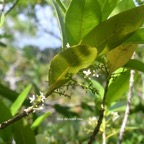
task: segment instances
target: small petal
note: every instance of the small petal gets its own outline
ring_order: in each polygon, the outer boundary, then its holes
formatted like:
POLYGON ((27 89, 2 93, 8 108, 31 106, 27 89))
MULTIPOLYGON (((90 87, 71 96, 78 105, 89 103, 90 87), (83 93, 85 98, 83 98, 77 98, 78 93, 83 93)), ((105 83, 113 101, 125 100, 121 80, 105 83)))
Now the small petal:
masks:
POLYGON ((89 68, 87 71, 83 71, 83 73, 87 76, 91 74, 91 72, 89 68))
POLYGON ((30 101, 30 103, 33 103, 34 102, 36 98, 34 94, 32 97, 29 97, 30 101))
POLYGON ((45 95, 41 92, 40 91, 41 100, 43 103, 46 98, 45 95))

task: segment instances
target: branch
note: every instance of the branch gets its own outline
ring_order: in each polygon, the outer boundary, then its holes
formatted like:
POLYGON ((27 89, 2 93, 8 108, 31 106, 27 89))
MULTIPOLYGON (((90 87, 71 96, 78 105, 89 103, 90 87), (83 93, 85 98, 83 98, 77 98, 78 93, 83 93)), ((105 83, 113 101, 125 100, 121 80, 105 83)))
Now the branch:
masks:
POLYGON ((43 108, 44 102, 46 98, 42 92, 40 92, 40 95, 35 95, 37 96, 33 95, 33 96, 28 99, 30 99, 30 103, 34 104, 26 109, 24 109, 22 113, 17 115, 14 117, 10 119, 5 121, 1 124, 0 125, 0 129, 4 129, 5 128, 11 124, 19 120, 24 117, 29 115, 30 113, 35 112, 39 110, 42 110, 43 108))
POLYGON ((128 116, 130 112, 130 107, 132 96, 132 91, 134 83, 134 77, 135 71, 133 70, 131 70, 130 74, 129 89, 128 95, 126 108, 124 117, 121 127, 119 137, 118 144, 121 144, 123 139, 123 137, 125 130, 126 125, 128 118, 128 116))
POLYGON ((12 11, 18 3, 19 1, 20 0, 16 0, 15 2, 9 9, 5 14, 6 15, 12 11))
POLYGON ((24 109, 24 110, 21 114, 17 115, 14 117, 6 121, 5 121, 1 124, 0 125, 0 129, 4 129, 5 128, 11 124, 19 120, 24 117, 29 115, 29 114, 33 112, 33 107, 32 106, 26 109, 24 109))
POLYGON ((108 91, 108 87, 110 78, 108 78, 106 82, 105 90, 103 98, 101 111, 100 114, 97 125, 96 126, 92 134, 88 143, 88 144, 92 144, 94 140, 96 135, 98 134, 100 127, 101 126, 104 115, 105 108, 105 104, 106 96, 108 91))

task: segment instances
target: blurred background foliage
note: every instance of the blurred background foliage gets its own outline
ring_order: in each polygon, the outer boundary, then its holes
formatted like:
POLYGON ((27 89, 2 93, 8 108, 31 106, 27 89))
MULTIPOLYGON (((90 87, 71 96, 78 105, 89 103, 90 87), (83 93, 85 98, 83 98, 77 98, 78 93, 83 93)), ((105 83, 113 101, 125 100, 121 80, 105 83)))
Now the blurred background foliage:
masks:
MULTIPOLYGON (((61 39, 54 9, 52 6, 51 1, 37 0, 5 0, 5 4, 4 11, 6 15, 4 24, 0 30, 0 95, 0 99, 8 108, 15 100, 20 92, 24 90, 27 85, 32 84, 33 86, 29 96, 34 93, 39 94, 39 90, 44 91, 48 88, 48 71, 49 63, 53 56, 61 51, 61 39)), ((47 99, 44 111, 32 115, 27 118, 28 124, 31 125, 35 119, 47 111, 51 113, 43 122, 33 130, 37 143, 49 143, 57 144, 61 143, 73 144, 85 142, 89 135, 95 124, 95 120, 98 115, 97 108, 93 102, 96 97, 89 91, 85 92, 82 87, 76 86, 73 90, 72 86, 66 91, 69 97, 60 96, 56 94, 47 99), (62 120, 65 118, 80 118, 76 120, 62 120)), ((123 144, 128 144, 135 143, 140 144, 144 143, 144 139, 143 135, 144 131, 143 127, 144 109, 144 73, 138 73, 138 76, 135 82, 133 99, 128 124, 129 127, 126 131, 123 144)), ((107 132, 109 134, 108 143, 113 144, 117 143, 118 131, 122 121, 127 93, 125 93, 121 100, 116 104, 120 105, 117 111, 120 117, 113 123, 112 119, 114 115, 108 115, 107 132)), ((137 51, 136 58, 144 62, 144 52, 143 45, 140 45, 137 51)), ((135 2, 139 5, 144 4, 144 0, 138 0, 135 2)), ((63 1, 67 7, 71 0, 63 0, 63 1)), ((23 106, 24 107, 30 104, 27 100, 23 106)), ((101 143, 102 139, 100 134, 100 136, 97 143, 101 143)), ((3 8, 3 2, 1 1, 0 5, 1 11, 3 8)), ((101 85, 105 79, 100 79, 101 85)), ((82 81, 81 77, 77 77, 75 77, 82 81)), ((0 137, 1 143, 4 141, 0 137)), ((89 81, 87 81, 88 85, 89 87, 89 81)), ((13 138, 11 137, 11 142, 13 138)))

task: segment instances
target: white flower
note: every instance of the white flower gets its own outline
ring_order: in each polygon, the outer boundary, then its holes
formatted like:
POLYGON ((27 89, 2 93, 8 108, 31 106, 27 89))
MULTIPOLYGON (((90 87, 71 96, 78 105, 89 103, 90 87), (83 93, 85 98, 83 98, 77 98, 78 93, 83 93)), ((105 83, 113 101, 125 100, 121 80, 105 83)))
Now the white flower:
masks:
POLYGON ((69 43, 67 43, 66 46, 68 49, 70 47, 69 43))
POLYGON ((33 103, 36 99, 35 95, 31 96, 33 97, 29 97, 30 101, 30 103, 33 103))
POLYGON ((36 96, 34 95, 28 99, 30 99, 30 103, 32 103, 33 107, 32 105, 33 109, 33 112, 35 112, 39 110, 42 110, 44 105, 44 102, 46 98, 44 94, 41 92, 40 91, 40 95, 36 95, 36 96))
POLYGON ((96 73, 96 70, 93 70, 93 75, 91 76, 95 77, 99 77, 99 74, 96 73))
POLYGON ((90 69, 86 70, 88 71, 83 71, 83 73, 87 76, 89 76, 91 73, 90 69))
POLYGON ((41 100, 43 103, 46 98, 45 95, 41 92, 40 91, 41 100))

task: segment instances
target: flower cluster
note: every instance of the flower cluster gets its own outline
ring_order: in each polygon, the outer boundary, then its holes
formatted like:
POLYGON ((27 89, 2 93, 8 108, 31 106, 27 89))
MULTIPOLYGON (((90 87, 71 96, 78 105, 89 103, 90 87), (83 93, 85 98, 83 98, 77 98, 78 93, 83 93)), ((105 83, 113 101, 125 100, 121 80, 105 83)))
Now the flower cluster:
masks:
POLYGON ((88 78, 90 81, 91 77, 99 77, 99 74, 96 73, 96 70, 92 70, 88 69, 89 70, 84 70, 83 73, 85 74, 84 78, 88 78))
POLYGON ((40 110, 42 110, 44 105, 44 102, 46 98, 42 92, 40 92, 40 95, 33 95, 33 96, 28 99, 30 99, 30 103, 32 103, 33 107, 33 112, 40 110))

